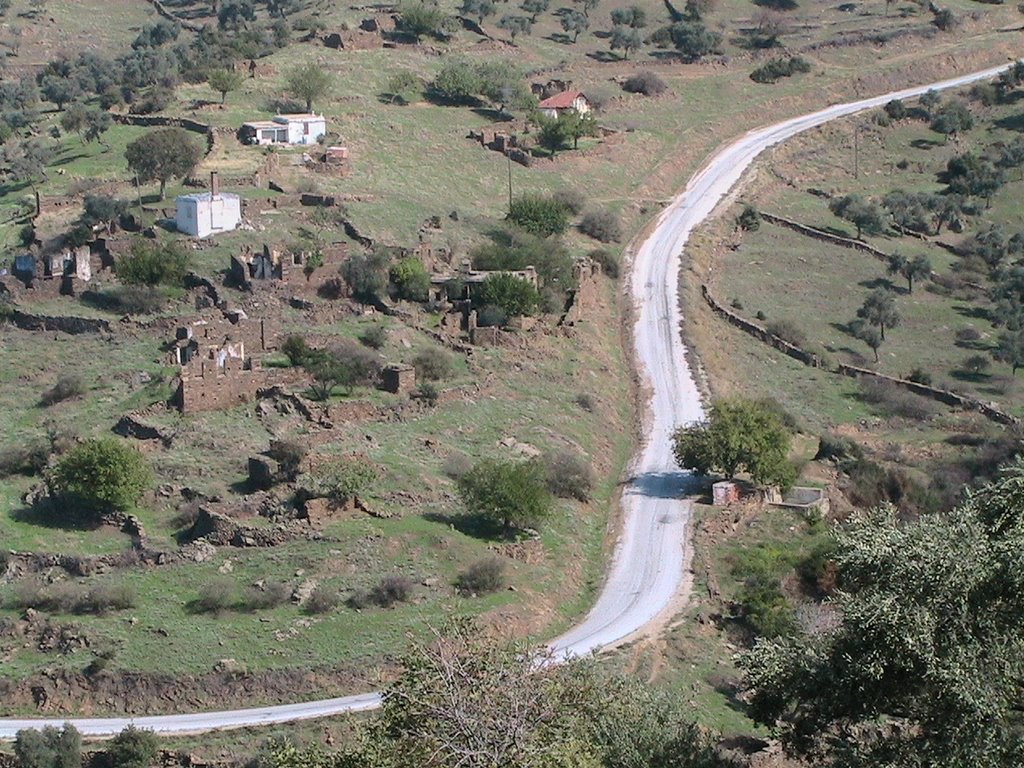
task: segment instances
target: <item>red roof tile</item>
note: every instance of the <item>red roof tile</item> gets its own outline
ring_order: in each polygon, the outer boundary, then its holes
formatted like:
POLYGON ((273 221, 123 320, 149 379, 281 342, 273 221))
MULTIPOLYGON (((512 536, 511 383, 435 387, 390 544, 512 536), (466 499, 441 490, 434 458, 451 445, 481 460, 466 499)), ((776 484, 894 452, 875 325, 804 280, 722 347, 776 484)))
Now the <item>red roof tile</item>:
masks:
POLYGON ((577 98, 583 96, 582 91, 564 91, 544 100, 539 103, 539 108, 560 109, 564 109, 571 108, 577 98))

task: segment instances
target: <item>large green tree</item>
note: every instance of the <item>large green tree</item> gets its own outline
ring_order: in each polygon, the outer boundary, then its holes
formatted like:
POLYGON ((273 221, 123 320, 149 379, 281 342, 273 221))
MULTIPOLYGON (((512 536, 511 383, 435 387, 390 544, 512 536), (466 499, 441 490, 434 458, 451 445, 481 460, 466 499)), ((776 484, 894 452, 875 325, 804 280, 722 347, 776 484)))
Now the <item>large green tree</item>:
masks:
POLYGON ((692 469, 701 474, 719 473, 733 478, 739 471, 747 471, 756 484, 789 487, 795 479, 795 470, 788 458, 791 436, 775 410, 760 402, 738 398, 718 401, 710 407, 707 421, 678 429, 673 437, 675 458, 681 468, 692 469))
POLYGON ((225 68, 218 68, 210 71, 207 75, 207 82, 210 87, 221 95, 222 104, 225 102, 227 93, 234 91, 240 88, 245 79, 245 77, 241 71, 237 71, 225 68))
POLYGON ((830 200, 829 208, 833 214, 853 224, 856 228, 856 238, 861 239, 863 231, 872 234, 880 234, 884 229, 884 219, 881 207, 872 201, 858 194, 852 194, 830 200))
POLYGON ((48 478, 48 486, 52 494, 79 512, 94 516, 109 511, 126 511, 132 508, 141 496, 152 485, 152 473, 145 457, 125 442, 111 437, 87 440, 72 449, 55 465, 48 478))
POLYGON ((288 72, 286 79, 286 88, 289 93, 304 102, 306 112, 312 112, 313 103, 325 97, 330 90, 332 83, 331 75, 320 64, 312 61, 295 67, 288 72))
POLYGON ((140 182, 158 181, 160 185, 160 200, 164 199, 167 182, 173 178, 181 178, 192 172, 202 158, 202 151, 198 142, 191 137, 188 131, 180 128, 171 127, 152 130, 127 145, 125 155, 129 168, 137 175, 140 182))
POLYGON ((758 643, 743 661, 752 695, 751 712, 758 721, 776 727, 787 749, 817 764, 853 768, 1003 768, 1024 763, 1020 686, 1024 671, 1024 465, 1019 460, 994 483, 970 495, 964 505, 949 513, 929 515, 911 523, 901 522, 889 507, 858 518, 836 533, 835 561, 841 587, 827 609, 833 617, 825 631, 758 643))
POLYGON ((895 305, 894 293, 886 288, 878 288, 871 291, 865 299, 863 304, 857 311, 857 317, 870 325, 879 329, 881 340, 885 341, 885 330, 896 326, 900 323, 901 317, 895 305))
POLYGON ((552 512, 552 497, 547 487, 545 470, 537 460, 519 461, 504 461, 485 459, 480 461, 458 480, 458 489, 461 500, 469 512, 507 531, 535 527, 544 521, 552 512))
POLYGON ((50 726, 39 729, 24 729, 17 732, 14 747, 14 752, 20 768, 82 768, 81 735, 73 725, 66 724, 60 729, 50 726))
POLYGON ((501 273, 487 276, 474 293, 474 303, 481 307, 491 306, 498 307, 506 315, 511 317, 532 315, 536 313, 540 300, 539 292, 532 283, 511 274, 501 273))

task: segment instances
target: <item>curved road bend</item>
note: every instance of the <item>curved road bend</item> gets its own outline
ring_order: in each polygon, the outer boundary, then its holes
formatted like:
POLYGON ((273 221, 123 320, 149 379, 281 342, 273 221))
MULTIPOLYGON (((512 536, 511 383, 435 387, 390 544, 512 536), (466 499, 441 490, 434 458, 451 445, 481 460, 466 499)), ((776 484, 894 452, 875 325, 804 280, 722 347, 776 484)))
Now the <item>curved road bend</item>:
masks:
MULTIPOLYGON (((884 105, 890 99, 913 97, 930 89, 945 90, 996 76, 1006 65, 939 82, 829 108, 747 133, 714 156, 658 218, 654 231, 637 250, 632 263, 632 293, 638 309, 634 334, 636 353, 650 396, 645 422, 646 441, 633 466, 634 475, 623 494, 623 528, 602 592, 584 621, 549 644, 556 656, 581 655, 619 643, 637 633, 671 607, 682 581, 688 552, 685 536, 692 504, 679 498, 687 477, 674 466, 669 437, 677 426, 701 419, 703 412, 679 331, 682 319, 678 304, 677 285, 681 252, 692 230, 708 217, 760 152, 800 132, 850 114, 884 105)), ((378 692, 311 702, 237 710, 174 715, 84 719, 0 719, 0 739, 12 739, 19 729, 72 722, 85 736, 111 736, 131 724, 163 734, 186 733, 262 725, 369 710, 380 705, 378 692)))

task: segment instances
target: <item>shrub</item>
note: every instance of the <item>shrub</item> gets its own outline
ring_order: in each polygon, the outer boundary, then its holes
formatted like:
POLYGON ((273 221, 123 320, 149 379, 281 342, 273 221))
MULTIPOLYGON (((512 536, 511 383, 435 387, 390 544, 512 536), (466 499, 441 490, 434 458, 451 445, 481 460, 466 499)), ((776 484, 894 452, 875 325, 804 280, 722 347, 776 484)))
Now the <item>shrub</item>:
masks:
POLYGON ((756 68, 749 76, 753 81, 764 84, 774 83, 783 78, 789 77, 795 74, 806 73, 810 71, 811 67, 809 62, 801 57, 797 56, 786 59, 774 59, 756 68))
POLYGON ((359 335, 358 340, 364 345, 372 349, 377 350, 382 349, 386 342, 388 333, 387 329, 384 325, 376 323, 359 335))
POLYGON ((133 241, 129 252, 118 259, 115 268, 118 279, 126 285, 144 285, 148 286, 165 285, 181 286, 188 269, 189 259, 187 252, 177 242, 151 243, 141 238, 133 241))
POLYGON ((106 753, 110 768, 150 768, 157 763, 158 744, 156 736, 150 731, 138 729, 133 726, 129 725, 110 741, 106 753))
POLYGON ((547 237, 565 232, 568 226, 568 213, 565 207, 552 197, 537 195, 525 195, 517 198, 513 201, 507 216, 508 220, 530 233, 542 237, 547 237))
POLYGON ((429 298, 430 286, 430 277, 423 263, 417 257, 407 257, 391 267, 389 274, 390 280, 395 290, 395 294, 398 298, 418 302, 425 302, 429 298))
POLYGON ((95 515, 111 510, 122 511, 130 509, 152 482, 152 475, 147 460, 134 448, 114 438, 100 438, 84 442, 67 453, 54 468, 47 481, 51 493, 59 497, 79 511, 95 515))
POLYGON ((440 394, 438 388, 434 383, 427 381, 420 381, 417 386, 417 393, 420 399, 432 407, 436 405, 440 394))
MULTIPOLYGON (((532 283, 513 274, 501 273, 488 275, 479 285, 474 293, 474 303, 484 307, 497 307, 506 318, 532 315, 536 313, 540 302, 540 295, 537 289, 532 283)), ((495 323, 501 325, 505 323, 495 323)))
POLYGON ((210 580, 200 587, 197 599, 192 604, 193 610, 198 613, 211 613, 215 615, 219 615, 227 611, 235 604, 236 586, 233 580, 226 577, 218 577, 210 580))
POLYGON ((308 452, 307 446, 297 441, 285 440, 273 440, 270 444, 267 454, 278 463, 282 474, 287 481, 294 481, 301 469, 301 464, 308 452))
POLYGON ((614 212, 606 209, 602 209, 586 213, 578 226, 580 231, 587 235, 604 243, 619 242, 622 236, 622 228, 619 216, 614 212))
POLYGON ((82 765, 81 736, 78 730, 71 724, 65 723, 60 730, 52 726, 46 726, 38 730, 31 728, 22 729, 17 732, 14 747, 14 754, 19 768, 78 768, 82 765))
POLYGON ((561 206, 568 212, 575 215, 581 213, 586 202, 586 198, 584 194, 574 189, 562 189, 552 193, 552 199, 561 206))
POLYGON ((793 345, 801 348, 807 343, 807 339, 804 333, 793 323, 787 320, 774 320, 767 324, 766 329, 769 333, 776 336, 793 345))
POLYGON ((858 459, 863 456, 863 452, 859 445, 850 438, 829 434, 825 434, 820 437, 818 449, 814 457, 814 461, 830 461, 842 462, 853 459, 858 459))
POLYGON ((922 421, 927 419, 935 413, 935 407, 932 401, 902 388, 898 385, 888 381, 872 378, 868 378, 860 383, 861 396, 864 401, 872 405, 877 412, 884 416, 891 416, 900 417, 915 421, 922 421))
POLYGON ((428 347, 418 352, 412 360, 418 380, 437 381, 451 378, 454 373, 454 365, 450 354, 437 347, 428 347))
POLYGON ((656 74, 649 71, 641 71, 629 77, 623 82, 622 87, 625 91, 632 93, 638 93, 648 96, 656 96, 661 94, 667 90, 667 84, 656 74))
POLYGON ((925 488, 900 468, 888 469, 868 459, 859 459, 848 468, 848 479, 844 486, 843 491, 854 506, 864 509, 874 508, 885 502, 891 503, 905 514, 917 514, 928 509, 932 503, 925 488))
POLYGON ((352 596, 348 601, 351 607, 359 609, 375 606, 383 608, 389 608, 399 603, 406 602, 410 599, 413 588, 413 583, 409 578, 398 574, 394 574, 385 577, 376 585, 367 591, 359 592, 352 596))
POLYGON ((485 459, 476 463, 472 469, 458 480, 459 495, 468 512, 506 531, 537 526, 551 514, 552 500, 546 482, 547 472, 541 464, 535 460, 520 462, 485 459))
POLYGON ((492 556, 474 562, 465 570, 458 575, 455 586, 462 595, 481 595, 495 592, 505 587, 504 562, 498 558, 492 556))
POLYGON ((508 314, 498 307, 491 305, 483 306, 478 312, 477 317, 477 324, 481 327, 504 327, 508 322, 509 318, 508 314))
POLYGON ((50 448, 44 440, 30 440, 24 443, 12 444, 0 448, 0 478, 18 474, 30 476, 40 473, 46 467, 50 453, 50 448))
POLYGON ((53 387, 43 392, 40 399, 40 404, 45 407, 82 395, 86 390, 84 382, 81 377, 75 374, 62 374, 53 387))
POLYGON ((898 99, 888 101, 884 106, 883 109, 887 116, 894 120, 902 120, 907 116, 908 111, 903 101, 898 99))
POLYGON ((251 585, 244 592, 237 602, 237 607, 244 611, 255 611, 275 608, 289 602, 291 591, 286 584, 279 582, 270 582, 261 586, 251 585))
POLYGON ((907 375, 906 380, 926 386, 932 386, 932 375, 920 368, 915 368, 907 375))
POLYGON ((951 9, 940 9, 934 12, 934 18, 933 22, 937 28, 943 31, 951 31, 958 23, 958 19, 951 9))
POLYGON ((302 336, 296 335, 289 335, 284 341, 281 346, 281 351, 288 359, 292 366, 301 366, 309 356, 311 350, 302 336))
POLYGON ((588 412, 594 412, 597 407, 597 402, 593 395, 586 393, 580 393, 574 398, 574 402, 582 409, 588 412))
POLYGON ((584 502, 589 501, 594 481, 592 470, 585 458, 566 449, 546 454, 543 459, 546 469, 546 484, 549 491, 559 498, 571 498, 584 502))
POLYGON ((618 258, 615 253, 608 249, 601 248, 590 251, 586 256, 600 266, 604 274, 613 279, 619 278, 620 268, 618 258))
POLYGON ((955 335, 956 341, 960 343, 970 343, 978 341, 981 337, 981 333, 973 327, 967 326, 956 330, 955 335))
POLYGON ((991 358, 986 355, 976 354, 966 357, 962 363, 962 369, 970 374, 975 376, 982 375, 991 367, 991 358))
POLYGON ((340 599, 337 591, 329 588, 321 584, 316 586, 303 606, 304 611, 311 614, 323 614, 331 612, 339 605, 340 599))
POLYGON ((770 638, 788 634, 795 626, 794 612, 781 590, 782 577, 794 564, 789 553, 772 546, 763 544, 748 551, 743 559, 732 567, 732 575, 742 583, 736 595, 736 602, 741 619, 755 635, 770 638))
POLYGON ((130 586, 123 584, 103 584, 90 587, 71 582, 62 582, 50 585, 45 585, 32 580, 19 585, 10 601, 12 607, 21 610, 29 608, 51 613, 63 613, 95 615, 101 615, 114 610, 122 610, 136 606, 136 594, 130 586))
POLYGON ((328 498, 335 502, 342 504, 364 492, 371 484, 379 478, 379 470, 366 459, 356 456, 352 456, 334 460, 322 467, 318 475, 313 478, 313 487, 311 491, 316 497, 328 498))
POLYGON ((446 476, 453 480, 457 480, 466 474, 472 469, 473 463, 471 458, 462 452, 454 451, 446 457, 443 467, 443 471, 446 476))
POLYGON ((753 205, 746 204, 736 220, 737 225, 745 231, 755 231, 760 227, 761 217, 757 209, 753 205))

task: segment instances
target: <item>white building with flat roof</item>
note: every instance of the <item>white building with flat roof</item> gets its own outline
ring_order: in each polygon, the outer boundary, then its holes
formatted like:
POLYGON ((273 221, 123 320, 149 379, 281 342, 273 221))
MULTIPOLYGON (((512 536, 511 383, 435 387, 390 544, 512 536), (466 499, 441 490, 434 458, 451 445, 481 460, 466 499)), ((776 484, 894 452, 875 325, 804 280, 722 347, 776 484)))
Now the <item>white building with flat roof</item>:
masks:
POLYGON ((326 135, 326 121, 324 116, 312 113, 276 115, 272 120, 255 121, 244 123, 242 127, 242 138, 245 143, 263 145, 279 144, 300 145, 315 144, 321 136, 326 135))
POLYGON ((222 232, 231 231, 237 228, 241 220, 241 200, 237 194, 220 192, 216 172, 211 175, 210 191, 183 195, 176 198, 176 214, 175 223, 178 231, 195 237, 204 238, 222 232))

